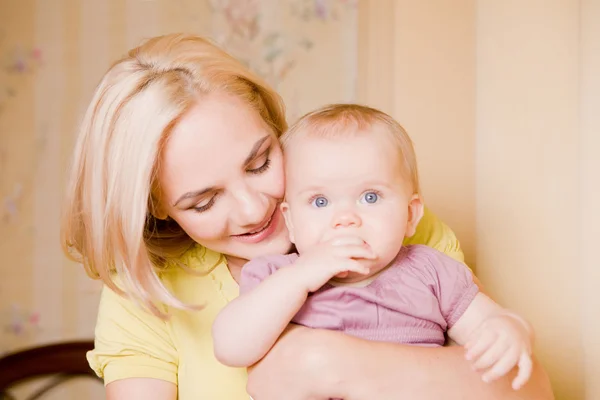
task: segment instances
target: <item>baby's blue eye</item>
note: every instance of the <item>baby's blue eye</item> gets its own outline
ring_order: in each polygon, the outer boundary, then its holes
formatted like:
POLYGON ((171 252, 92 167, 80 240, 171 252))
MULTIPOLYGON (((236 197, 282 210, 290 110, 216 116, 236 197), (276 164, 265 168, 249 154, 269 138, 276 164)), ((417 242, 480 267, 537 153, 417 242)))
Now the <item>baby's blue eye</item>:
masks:
POLYGON ((320 196, 315 198, 312 200, 312 205, 313 205, 318 208, 326 207, 328 204, 328 200, 324 197, 320 196))
POLYGON ((368 192, 364 194, 361 200, 361 202, 372 204, 376 203, 379 199, 379 195, 377 193, 373 192, 368 192))

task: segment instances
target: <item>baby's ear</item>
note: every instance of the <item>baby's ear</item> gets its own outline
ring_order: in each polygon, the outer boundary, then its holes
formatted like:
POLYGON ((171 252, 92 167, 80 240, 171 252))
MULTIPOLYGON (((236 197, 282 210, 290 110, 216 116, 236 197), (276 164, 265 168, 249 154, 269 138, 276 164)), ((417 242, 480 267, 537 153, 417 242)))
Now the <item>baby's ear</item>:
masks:
POLYGON ((295 243, 293 225, 290 212, 289 205, 287 202, 282 202, 280 206, 281 211, 284 217, 285 222, 288 229, 289 234, 289 238, 292 243, 295 243))
POLYGON ((408 219, 407 223, 405 236, 410 237, 414 235, 417 227, 423 215, 424 211, 424 206, 423 202, 421 198, 418 194, 414 194, 411 199, 408 205, 408 219))

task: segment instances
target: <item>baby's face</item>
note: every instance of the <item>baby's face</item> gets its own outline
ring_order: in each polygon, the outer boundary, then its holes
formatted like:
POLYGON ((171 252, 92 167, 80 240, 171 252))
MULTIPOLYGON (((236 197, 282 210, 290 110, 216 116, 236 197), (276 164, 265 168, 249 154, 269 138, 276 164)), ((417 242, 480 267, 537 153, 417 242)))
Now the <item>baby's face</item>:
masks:
MULTIPOLYGON (((375 135, 349 135, 344 138, 296 138, 286 153, 286 202, 282 206, 291 238, 300 253, 319 243, 340 238, 358 238, 371 248, 378 257, 375 261, 363 261, 370 269, 370 275, 377 273, 391 262, 400 250, 404 237, 412 235, 422 212, 421 200, 413 194, 411 185, 403 175, 398 147, 382 133, 375 135)), ((366 278, 362 275, 350 274, 346 281, 356 281, 366 278)))

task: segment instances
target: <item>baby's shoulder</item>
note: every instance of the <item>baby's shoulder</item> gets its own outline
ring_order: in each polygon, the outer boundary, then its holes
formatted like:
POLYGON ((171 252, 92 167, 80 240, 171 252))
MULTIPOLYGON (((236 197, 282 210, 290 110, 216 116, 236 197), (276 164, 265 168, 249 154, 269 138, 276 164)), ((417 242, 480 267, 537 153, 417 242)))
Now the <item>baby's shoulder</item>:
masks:
POLYGON ((426 245, 417 244, 415 245, 404 246, 396 260, 397 263, 404 264, 409 264, 415 266, 422 267, 426 266, 431 267, 445 266, 449 264, 465 265, 442 252, 426 245))
POLYGON ((298 256, 293 254, 282 255, 278 254, 257 257, 251 260, 244 265, 241 271, 240 282, 240 294, 245 293, 253 288, 269 276, 273 274, 278 270, 294 263, 298 256))
POLYGON ((426 259, 442 257, 450 257, 436 249, 426 245, 420 244, 411 245, 403 246, 402 251, 406 252, 405 253, 405 257, 409 259, 426 259))
POLYGON ((275 254, 265 255, 254 258, 246 263, 243 268, 243 271, 268 270, 272 272, 279 269, 290 265, 294 263, 298 257, 298 254, 294 253, 288 254, 275 254))
POLYGON ((465 265, 437 250, 428 246, 427 245, 416 245, 404 246, 392 266, 393 274, 398 275, 414 275, 427 283, 431 283, 440 279, 440 277, 449 273, 454 273, 463 269, 467 269, 465 265))

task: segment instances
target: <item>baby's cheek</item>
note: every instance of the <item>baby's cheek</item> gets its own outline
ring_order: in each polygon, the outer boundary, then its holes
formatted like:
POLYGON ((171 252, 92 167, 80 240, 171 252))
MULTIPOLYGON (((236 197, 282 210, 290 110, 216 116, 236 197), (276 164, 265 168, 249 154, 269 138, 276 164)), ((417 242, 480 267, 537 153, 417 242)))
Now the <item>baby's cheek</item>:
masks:
POLYGON ((309 218, 305 218, 297 221, 294 229, 295 233, 296 245, 300 247, 306 248, 311 247, 318 244, 322 241, 324 237, 324 233, 320 226, 316 222, 309 218))
POLYGON ((376 252, 378 256, 379 261, 387 264, 393 260, 397 255, 402 247, 403 241, 403 237, 399 235, 394 232, 382 232, 379 236, 375 244, 376 252))

